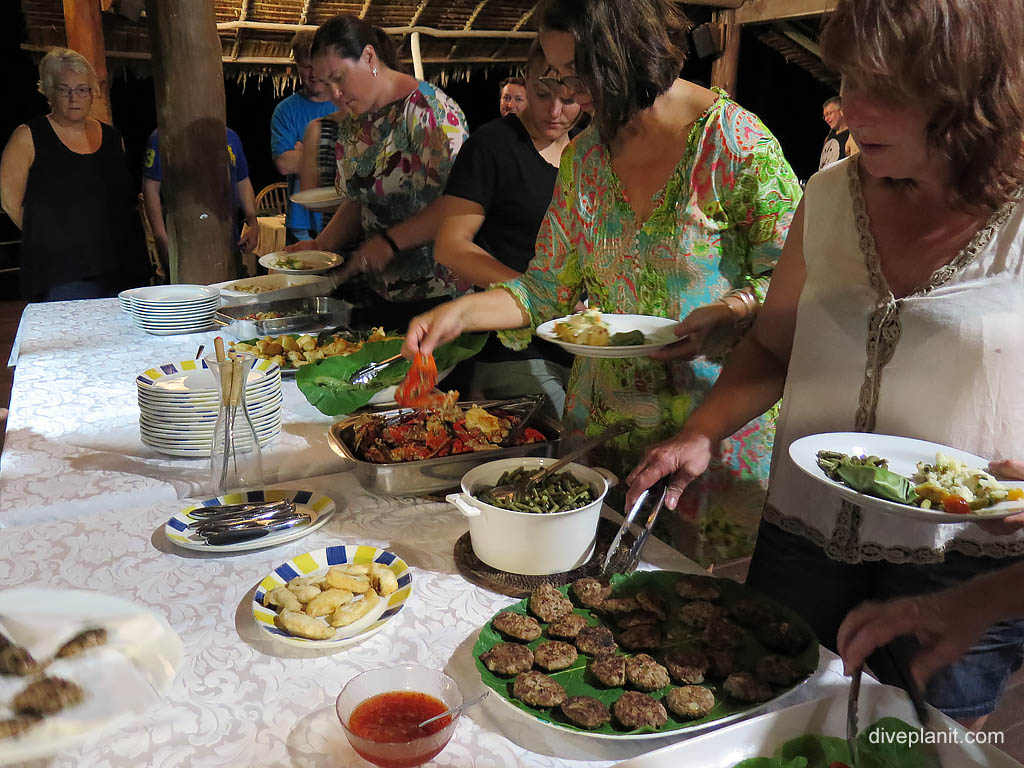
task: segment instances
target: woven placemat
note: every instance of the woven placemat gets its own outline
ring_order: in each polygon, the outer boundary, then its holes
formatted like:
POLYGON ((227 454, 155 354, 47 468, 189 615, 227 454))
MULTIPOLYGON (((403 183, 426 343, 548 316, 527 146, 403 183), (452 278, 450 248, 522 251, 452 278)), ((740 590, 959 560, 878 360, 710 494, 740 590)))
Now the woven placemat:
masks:
MULTIPOLYGON (((557 588, 584 577, 598 575, 609 547, 618 530, 619 524, 601 517, 599 522, 594 553, 587 563, 571 571, 547 575, 525 575, 508 573, 485 564, 473 552, 470 536, 468 532, 458 539, 454 548, 454 559, 460 574, 473 584, 503 595, 519 598, 526 597, 542 583, 550 583, 557 588)), ((620 569, 627 557, 629 548, 635 540, 635 536, 628 531, 623 537, 619 550, 612 562, 613 568, 618 564, 620 569)))

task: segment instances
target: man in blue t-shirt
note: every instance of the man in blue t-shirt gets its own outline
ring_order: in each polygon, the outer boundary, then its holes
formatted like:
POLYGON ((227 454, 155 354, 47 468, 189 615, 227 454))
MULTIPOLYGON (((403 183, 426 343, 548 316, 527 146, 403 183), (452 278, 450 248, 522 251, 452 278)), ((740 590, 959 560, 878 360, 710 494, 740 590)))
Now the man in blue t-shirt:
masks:
MULTIPOLYGON (((240 138, 231 128, 226 129, 230 181, 233 197, 234 236, 238 248, 245 252, 251 251, 257 246, 258 232, 254 191, 250 180, 247 162, 240 138), (244 221, 250 226, 245 235, 241 237, 241 223, 238 213, 240 209, 243 213, 244 221)), ((143 192, 146 211, 157 247, 162 266, 165 271, 169 262, 168 239, 164 222, 160 192, 162 181, 162 169, 159 152, 158 131, 154 130, 149 137, 143 160, 143 192)))
MULTIPOLYGON (((300 88, 277 105, 273 114, 271 126, 271 149, 275 164, 279 172, 287 177, 289 196, 299 190, 299 176, 302 166, 302 140, 307 125, 313 120, 328 115, 338 108, 331 102, 327 84, 314 77, 310 61, 310 50, 313 36, 311 32, 299 32, 292 40, 292 52, 300 77, 300 88)), ((322 225, 322 216, 288 200, 286 222, 287 243, 291 244, 303 240, 311 239, 320 232, 322 225)), ((312 146, 311 151, 316 152, 317 148, 312 146)))

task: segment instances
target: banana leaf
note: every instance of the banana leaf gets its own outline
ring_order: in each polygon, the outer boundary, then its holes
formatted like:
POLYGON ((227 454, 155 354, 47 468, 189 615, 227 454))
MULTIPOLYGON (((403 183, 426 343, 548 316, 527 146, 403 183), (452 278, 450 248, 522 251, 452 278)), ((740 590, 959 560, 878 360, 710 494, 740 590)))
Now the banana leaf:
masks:
MULTIPOLYGON (((380 361, 399 353, 403 343, 402 338, 364 344, 360 350, 350 355, 332 357, 301 367, 296 376, 296 384, 308 401, 324 414, 334 416, 348 414, 365 405, 380 391, 401 382, 409 368, 409 362, 405 360, 396 361, 387 367, 370 384, 354 385, 349 380, 353 373, 366 363, 380 361)), ((433 353, 438 370, 446 370, 478 353, 486 343, 487 334, 464 334, 456 339, 437 348, 433 353)))
POLYGON ((860 493, 904 504, 913 504, 918 497, 913 484, 908 478, 882 467, 841 463, 835 470, 843 482, 860 493))

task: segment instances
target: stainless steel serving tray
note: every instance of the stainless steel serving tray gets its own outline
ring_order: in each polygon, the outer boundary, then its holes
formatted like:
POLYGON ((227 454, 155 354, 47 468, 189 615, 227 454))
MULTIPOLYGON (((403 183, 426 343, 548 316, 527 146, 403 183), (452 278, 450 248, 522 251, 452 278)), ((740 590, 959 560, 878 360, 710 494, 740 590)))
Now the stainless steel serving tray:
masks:
MULTIPOLYGON (((353 414, 333 424, 328 433, 329 444, 336 454, 354 465, 357 477, 364 488, 372 492, 387 495, 423 495, 457 487, 465 473, 478 465, 499 459, 526 456, 552 457, 556 454, 562 431, 559 422, 549 417, 536 414, 529 424, 550 438, 544 442, 423 460, 381 464, 364 461, 356 457, 352 444, 353 426, 362 414, 353 414)), ((395 406, 364 410, 390 418, 414 410, 395 406)), ((459 405, 466 409, 474 403, 485 408, 500 408, 507 400, 481 400, 477 401, 460 401, 459 405)))
POLYGON ((256 337, 317 331, 347 325, 351 319, 352 305, 345 301, 321 296, 313 297, 284 299, 221 307, 214 316, 215 322, 226 329, 228 333, 239 339, 251 339, 256 337), (262 320, 247 320, 242 318, 261 312, 279 312, 287 316, 262 320))

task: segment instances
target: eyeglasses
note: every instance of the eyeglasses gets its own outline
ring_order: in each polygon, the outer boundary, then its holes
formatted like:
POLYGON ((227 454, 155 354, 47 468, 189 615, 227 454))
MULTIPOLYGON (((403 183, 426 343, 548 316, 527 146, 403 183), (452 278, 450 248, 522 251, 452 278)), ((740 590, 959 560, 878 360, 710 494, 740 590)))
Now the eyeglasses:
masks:
POLYGON ((538 78, 540 83, 561 98, 566 99, 570 99, 576 94, 585 94, 590 92, 584 82, 581 78, 574 76, 567 76, 563 78, 547 77, 538 78))
POLYGON ((55 88, 57 95, 64 98, 68 98, 72 92, 76 96, 83 99, 89 97, 92 93, 91 87, 87 85, 83 85, 75 87, 71 87, 63 84, 58 84, 55 88))

